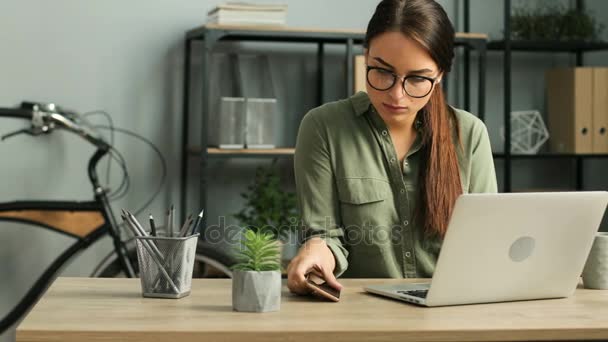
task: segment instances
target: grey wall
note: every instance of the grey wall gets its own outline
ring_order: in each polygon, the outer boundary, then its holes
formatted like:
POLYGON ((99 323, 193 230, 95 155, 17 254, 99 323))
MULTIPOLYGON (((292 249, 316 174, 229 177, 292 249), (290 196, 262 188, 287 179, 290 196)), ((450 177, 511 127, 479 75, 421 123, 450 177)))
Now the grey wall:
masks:
MULTIPOLYGON (((133 130, 147 137, 160 147, 169 164, 169 178, 160 195, 144 213, 158 213, 179 200, 179 157, 181 137, 182 49, 184 31, 203 24, 206 12, 221 1, 116 0, 88 2, 75 0, 9 0, 0 2, 0 106, 12 106, 25 99, 58 103, 80 111, 103 109, 111 114, 117 126, 133 130)), ((91 194, 83 167, 92 149, 66 133, 58 132, 52 135, 35 139, 24 136, 0 143, 2 162, 0 169, 0 201, 39 198, 66 198, 89 199, 91 194)), ((238 49, 250 54, 267 53, 273 65, 272 75, 282 114, 276 124, 282 128, 278 143, 287 146, 293 145, 299 118, 315 104, 315 45, 224 44, 217 51, 228 52, 238 49)), ((23 284, 33 281, 31 276, 69 242, 65 239, 17 225, 3 225, 0 235, 0 277, 3 283, 0 298, 0 313, 4 312, 22 292, 23 284)), ((292 26, 364 29, 377 0, 298 1, 289 0, 288 24, 292 26)), ((250 180, 257 165, 268 164, 267 160, 226 160, 213 162, 208 174, 212 181, 207 212, 210 223, 217 223, 222 215, 229 222, 235 221, 229 216, 239 210, 242 203, 239 194, 250 180)), ((546 66, 565 65, 573 60, 567 56, 518 54, 514 56, 513 88, 514 94, 513 109, 544 109, 543 76, 546 66)), ((148 197, 157 183, 160 174, 158 161, 149 149, 128 137, 116 136, 116 146, 125 154, 132 177, 132 187, 127 197, 114 203, 115 208, 135 209, 148 197)), ((502 58, 500 53, 492 52, 488 56, 487 121, 494 149, 501 152, 502 146, 499 130, 502 119, 502 58)), ((516 164, 516 185, 526 188, 534 186, 567 187, 563 179, 569 172, 568 165, 529 162, 516 164), (546 173, 558 167, 567 169, 562 173, 546 173)), ((489 32, 492 38, 502 37, 502 1, 472 0, 472 31, 489 32)), ((329 47, 327 51, 324 98, 328 101, 344 97, 346 92, 343 86, 343 47, 329 47)), ((97 261, 110 251, 110 242, 104 239, 88 250, 64 271, 66 275, 88 275, 97 261)), ((587 171, 590 188, 608 188, 607 163, 593 161, 587 171)), ((189 190, 189 211, 196 211, 198 169, 191 159, 189 190)), ((461 64, 452 74, 451 102, 458 106, 461 102, 457 95, 463 91, 458 85, 462 77, 461 64)), ((457 26, 461 28, 460 1, 442 0, 443 4, 457 26)), ((608 3, 595 0, 589 3, 601 20, 608 23, 608 3)), ((226 81, 219 53, 214 59, 218 71, 212 75, 212 85, 226 81)), ((2 133, 20 128, 25 124, 16 120, 3 120, 0 127, 2 133)), ((590 64, 605 64, 607 53, 592 53, 587 60, 590 64)), ((289 159, 280 162, 286 179, 290 179, 291 165, 289 159)), ((110 183, 117 186, 120 175, 115 168, 110 183)), ((194 62, 193 76, 200 74, 200 65, 194 62)), ((201 104, 192 102, 193 111, 199 109, 201 104)), ((196 120, 190 130, 198 133, 196 120)), ((473 89, 473 104, 477 95, 473 89)))
MULTIPOLYGON (((54 102, 82 111, 102 109, 111 114, 117 126, 133 130, 147 137, 160 147, 168 162, 170 179, 157 199, 146 212, 159 213, 178 199, 183 54, 182 49, 185 31, 203 24, 208 11, 221 1, 176 1, 149 0, 89 2, 74 0, 0 1, 0 106, 12 106, 25 99, 54 102)), ((0 144, 2 163, 0 170, 0 201, 38 198, 63 199, 90 199, 91 193, 85 171, 86 161, 93 149, 66 133, 57 132, 53 135, 34 139, 23 136, 0 144)), ((3 224, 0 234, 0 277, 1 281, 0 312, 2 316, 24 292, 40 269, 70 242, 65 239, 16 224, 3 224)), ((362 28, 376 1, 314 1, 290 1, 288 23, 293 26, 336 28, 362 28)), ((127 137, 117 136, 116 143, 127 159, 132 177, 132 190, 126 198, 113 204, 116 208, 136 208, 150 195, 160 175, 158 163, 153 153, 143 145, 127 137)), ((234 169, 218 180, 210 197, 220 202, 206 212, 209 217, 233 213, 239 208, 238 193, 250 179, 253 168, 236 166, 229 162, 211 169, 212 176, 224 175, 223 167, 234 169)), ((286 62, 277 69, 277 75, 286 75, 288 69, 296 74, 284 88, 289 91, 288 102, 298 104, 291 112, 300 114, 311 107, 304 99, 313 98, 314 90, 309 82, 315 70, 297 54, 282 52, 277 58, 286 62)), ((65 275, 88 275, 96 263, 112 249, 107 238, 88 250, 65 270, 65 275)), ((17 120, 2 120, 0 132, 7 132, 23 127, 24 123, 17 120)), ((113 186, 120 181, 117 169, 111 177, 113 186)), ((196 191, 196 183, 193 179, 190 186, 196 191)))

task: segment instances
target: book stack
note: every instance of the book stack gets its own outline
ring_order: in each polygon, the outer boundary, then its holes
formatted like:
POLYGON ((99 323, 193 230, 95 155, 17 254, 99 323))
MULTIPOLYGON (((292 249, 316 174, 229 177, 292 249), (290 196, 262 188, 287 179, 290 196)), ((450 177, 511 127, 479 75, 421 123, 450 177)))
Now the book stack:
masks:
POLYGON ((228 3, 217 6, 208 13, 207 24, 230 25, 243 25, 282 26, 286 25, 287 8, 287 4, 260 4, 237 2, 228 2, 228 3))

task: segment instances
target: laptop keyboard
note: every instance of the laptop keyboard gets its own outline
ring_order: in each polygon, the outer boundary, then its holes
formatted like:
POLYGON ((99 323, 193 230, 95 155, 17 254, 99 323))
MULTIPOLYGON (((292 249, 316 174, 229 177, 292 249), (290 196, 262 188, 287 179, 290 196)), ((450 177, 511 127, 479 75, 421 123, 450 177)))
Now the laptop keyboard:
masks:
POLYGON ((421 298, 426 298, 427 296, 428 290, 408 290, 406 291, 397 291, 398 293, 403 294, 409 295, 421 298))

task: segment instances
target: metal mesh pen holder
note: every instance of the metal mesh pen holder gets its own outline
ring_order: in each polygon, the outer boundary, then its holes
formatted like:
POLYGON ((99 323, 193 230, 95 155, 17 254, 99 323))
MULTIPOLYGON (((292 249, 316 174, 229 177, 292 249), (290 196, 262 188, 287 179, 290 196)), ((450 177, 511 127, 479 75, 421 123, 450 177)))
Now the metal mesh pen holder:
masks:
POLYGON ((184 297, 190 294, 192 278, 197 242, 199 233, 191 236, 178 238, 160 237, 144 236, 146 237, 136 237, 136 242, 142 292, 144 297, 167 298, 171 298, 175 299, 184 297))

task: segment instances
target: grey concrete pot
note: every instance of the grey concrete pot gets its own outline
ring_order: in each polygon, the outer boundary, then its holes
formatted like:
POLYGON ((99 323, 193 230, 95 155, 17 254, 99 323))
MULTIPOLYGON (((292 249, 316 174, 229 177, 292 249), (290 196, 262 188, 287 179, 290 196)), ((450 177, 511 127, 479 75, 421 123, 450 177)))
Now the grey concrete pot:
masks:
POLYGON ((608 289, 608 233, 604 232, 600 232, 596 236, 582 274, 584 287, 590 289, 608 289))
POLYGON ((280 310, 281 292, 281 273, 278 271, 266 271, 262 272, 250 271, 237 271, 233 271, 232 284, 232 296, 233 310, 247 312, 267 312, 280 310))

